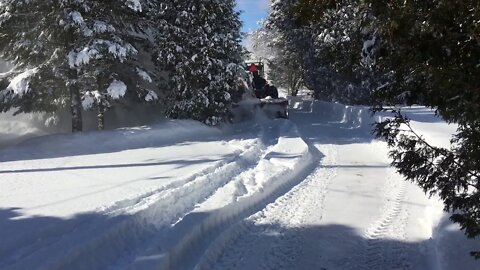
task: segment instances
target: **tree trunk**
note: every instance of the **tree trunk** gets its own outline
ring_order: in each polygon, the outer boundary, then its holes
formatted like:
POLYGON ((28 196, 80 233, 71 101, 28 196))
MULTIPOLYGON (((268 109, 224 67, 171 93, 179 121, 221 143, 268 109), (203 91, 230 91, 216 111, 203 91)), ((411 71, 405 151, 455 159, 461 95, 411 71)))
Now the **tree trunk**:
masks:
POLYGON ((81 101, 80 92, 78 87, 75 82, 71 82, 69 87, 70 89, 71 108, 72 122, 72 132, 74 133, 83 131, 82 114, 81 101))
MULTIPOLYGON (((67 85, 69 89, 70 97, 71 117, 72 123, 72 132, 74 133, 83 131, 82 114, 82 107, 80 91, 78 84, 78 75, 75 69, 70 68, 67 73, 68 78, 67 85)), ((75 35, 72 29, 67 31, 65 38, 65 48, 72 48, 75 41, 75 35)))
POLYGON ((104 106, 100 104, 98 108, 98 113, 97 117, 98 125, 98 130, 104 130, 105 128, 105 119, 104 115, 106 110, 104 106))

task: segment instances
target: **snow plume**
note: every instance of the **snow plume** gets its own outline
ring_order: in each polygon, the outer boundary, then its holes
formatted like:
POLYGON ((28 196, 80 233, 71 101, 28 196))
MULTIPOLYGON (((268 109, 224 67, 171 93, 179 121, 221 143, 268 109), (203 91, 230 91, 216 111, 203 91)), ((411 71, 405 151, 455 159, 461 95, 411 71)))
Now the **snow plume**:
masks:
POLYGON ((52 115, 45 120, 45 126, 48 127, 54 127, 58 125, 59 121, 60 121, 59 116, 58 116, 54 114, 55 115, 52 115))
POLYGON ((26 93, 29 91, 29 87, 30 77, 37 73, 38 72, 38 68, 34 68, 32 69, 27 70, 24 72, 19 74, 11 80, 10 84, 8 85, 6 89, 0 92, 2 96, 6 93, 11 92, 15 96, 21 97, 26 93))
POLYGON ((119 99, 125 95, 127 88, 126 84, 124 82, 116 80, 114 80, 107 89, 108 94, 114 99, 119 99))

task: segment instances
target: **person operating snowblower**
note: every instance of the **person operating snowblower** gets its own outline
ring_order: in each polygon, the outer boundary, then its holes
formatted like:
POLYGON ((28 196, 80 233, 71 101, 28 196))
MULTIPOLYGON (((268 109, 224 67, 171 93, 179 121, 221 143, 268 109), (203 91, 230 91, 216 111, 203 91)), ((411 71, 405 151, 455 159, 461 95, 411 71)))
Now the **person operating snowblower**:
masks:
POLYGON ((251 63, 250 65, 247 65, 247 70, 252 74, 251 85, 256 98, 260 100, 259 104, 263 111, 269 116, 273 118, 288 118, 288 101, 284 98, 279 98, 278 89, 274 86, 268 84, 265 78, 260 75, 260 70, 263 75, 263 63, 258 62, 259 66, 255 63, 251 63))
POLYGON ((257 73, 259 72, 254 72, 253 75, 253 79, 252 83, 256 97, 260 99, 262 99, 266 97, 266 86, 268 85, 266 80, 257 73))

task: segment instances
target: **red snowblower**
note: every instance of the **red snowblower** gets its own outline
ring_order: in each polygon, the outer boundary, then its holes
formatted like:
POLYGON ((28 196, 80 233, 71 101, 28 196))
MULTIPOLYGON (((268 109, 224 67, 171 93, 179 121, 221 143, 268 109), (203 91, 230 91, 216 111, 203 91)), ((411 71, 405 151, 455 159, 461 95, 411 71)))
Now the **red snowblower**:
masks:
POLYGON ((270 85, 264 77, 265 73, 265 67, 262 61, 249 61, 244 64, 249 75, 247 81, 247 85, 250 90, 252 96, 259 100, 258 104, 257 104, 266 115, 271 118, 288 118, 288 100, 284 98, 278 96, 278 89, 274 85, 270 85))

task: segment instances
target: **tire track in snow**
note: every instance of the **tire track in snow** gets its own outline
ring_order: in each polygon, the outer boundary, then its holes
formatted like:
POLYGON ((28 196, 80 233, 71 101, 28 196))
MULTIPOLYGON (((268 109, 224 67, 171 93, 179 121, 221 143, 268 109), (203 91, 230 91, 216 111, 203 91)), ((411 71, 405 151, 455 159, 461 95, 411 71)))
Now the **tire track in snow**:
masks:
POLYGON ((231 165, 236 165, 242 168, 252 166, 258 162, 262 153, 266 151, 270 145, 274 145, 276 141, 269 140, 268 137, 271 136, 262 126, 258 135, 258 139, 247 148, 243 153, 237 151, 235 156, 222 161, 213 166, 205 169, 200 172, 181 180, 169 184, 153 191, 144 194, 136 198, 114 203, 116 204, 102 211, 102 212, 108 215, 116 215, 117 213, 134 212, 136 208, 144 208, 140 205, 150 200, 149 198, 153 196, 157 196, 163 192, 167 192, 181 188, 201 179, 206 177, 208 178, 220 173, 223 170, 228 167, 235 167, 231 165))
MULTIPOLYGON (((77 255, 67 261, 56 264, 58 269, 80 265, 87 266, 85 258, 94 257, 97 250, 101 250, 102 258, 93 259, 90 266, 97 269, 122 269, 131 267, 139 269, 164 267, 168 269, 177 268, 173 266, 188 249, 184 249, 199 243, 202 239, 198 237, 209 232, 211 229, 220 227, 247 211, 251 211, 257 205, 258 201, 265 201, 272 192, 278 189, 269 189, 261 190, 246 200, 212 214, 210 219, 200 221, 195 228, 182 226, 189 217, 188 213, 207 199, 220 188, 245 171, 258 167, 259 161, 273 150, 278 144, 281 130, 292 126, 287 121, 277 122, 272 126, 263 125, 258 145, 245 153, 238 160, 216 169, 212 173, 198 177, 186 184, 172 190, 167 190, 139 199, 137 204, 116 208, 112 213, 119 215, 129 215, 124 222, 113 222, 113 228, 102 234, 102 237, 75 251, 77 255), (156 254, 161 253, 165 256, 160 259, 156 258, 148 265, 136 265, 138 256, 145 262, 151 257, 147 255, 152 251, 156 254), (115 243, 115 247, 111 248, 111 243, 115 243)), ((274 183, 272 187, 278 187, 274 183)))
MULTIPOLYGON (((269 226, 272 224, 281 224, 282 232, 282 237, 278 237, 270 250, 263 265, 262 269, 293 269, 300 258, 304 244, 310 240, 304 233, 306 224, 312 224, 321 220, 324 214, 324 202, 328 192, 328 187, 337 174, 338 168, 326 168, 319 162, 316 170, 309 176, 287 196, 273 206, 273 212, 266 208, 261 219, 252 221, 256 224, 265 224, 269 226)), ((322 149, 326 157, 322 163, 332 164, 336 157, 336 153, 333 147, 330 145, 322 149)))
POLYGON ((407 182, 396 177, 395 173, 391 172, 385 187, 386 202, 380 218, 374 222, 365 232, 366 241, 365 264, 365 269, 372 270, 392 269, 395 270, 407 270, 411 269, 405 246, 397 242, 405 239, 405 229, 408 217, 408 212, 403 203, 406 199, 408 188, 407 182))
MULTIPOLYGON (((324 203, 327 192, 327 188, 336 174, 337 168, 326 168, 321 166, 318 150, 314 147, 313 151, 317 157, 316 169, 294 188, 255 214, 238 222, 217 238, 205 255, 204 259, 194 268, 198 270, 209 269, 247 269, 253 267, 264 269, 293 269, 302 247, 306 240, 302 233, 304 224, 308 224, 309 220, 313 218, 319 220, 323 217, 324 203), (263 260, 261 265, 240 265, 247 258, 252 247, 255 247, 255 254, 260 253, 263 260), (272 240, 267 243, 263 243, 266 236, 272 240)), ((336 156, 333 146, 324 149, 327 158, 324 162, 332 163, 336 156)))
MULTIPOLYGON (((222 162, 195 175, 149 193, 137 198, 120 202, 100 213, 108 218, 100 221, 94 220, 90 221, 84 220, 69 228, 72 231, 65 231, 60 234, 51 232, 47 235, 56 235, 47 241, 39 240, 34 244, 41 247, 34 249, 28 248, 20 257, 29 257, 25 261, 36 261, 38 266, 45 265, 45 269, 74 269, 75 265, 95 269, 104 269, 109 265, 121 258, 125 252, 130 253, 130 246, 140 245, 153 234, 175 222, 211 194, 218 188, 243 171, 255 166, 264 152, 270 147, 266 143, 275 144, 278 137, 271 134, 273 132, 262 128, 259 135, 260 142, 258 142, 239 155, 229 160, 222 162), (58 256, 48 255, 49 260, 45 260, 45 254, 55 254, 54 250, 62 250, 62 246, 71 241, 69 235, 75 234, 83 235, 73 248, 58 256), (96 258, 97 251, 103 258, 96 258), (91 234, 97 237, 92 239, 91 234), (113 248, 111 243, 116 243, 113 248), (35 250, 32 254, 29 250, 35 250)), ((17 267, 22 268, 21 261, 17 267)))
MULTIPOLYGON (((228 229, 230 225, 256 212, 285 193, 305 178, 315 168, 308 151, 296 158, 293 167, 287 166, 279 174, 263 179, 265 185, 254 194, 218 211, 212 212, 208 218, 200 221, 199 226, 182 228, 183 222, 196 205, 205 201, 220 188, 251 168, 267 169, 259 165, 260 161, 271 166, 276 166, 274 161, 282 160, 281 148, 288 147, 289 139, 298 140, 298 135, 288 133, 282 134, 283 142, 282 147, 278 148, 281 129, 292 129, 292 124, 287 121, 274 121, 282 124, 262 130, 260 145, 251 148, 236 159, 202 175, 198 175, 184 185, 180 185, 118 204, 105 212, 107 220, 84 220, 82 226, 73 226, 71 232, 65 232, 48 241, 48 245, 42 245, 31 254, 24 254, 25 262, 34 263, 40 269, 75 269, 80 267, 84 269, 119 269, 137 266, 130 264, 154 241, 154 251, 160 251, 163 257, 163 267, 169 269, 178 269, 176 266, 193 247, 200 246, 204 252, 212 238, 207 236, 228 229), (65 246, 71 247, 62 254, 58 254, 52 251, 61 250, 65 246), (155 240, 174 240, 173 244, 155 240), (175 234, 177 238, 169 239, 169 236, 175 234), (206 247, 203 240, 207 240, 206 247)), ((157 252, 157 259, 151 267, 159 269, 157 252)), ((22 260, 15 267, 22 270, 22 260)), ((285 156, 290 155, 285 151, 285 156)))
MULTIPOLYGON (((306 145, 300 137, 295 137, 296 142, 301 141, 306 148, 301 156, 294 158, 294 164, 289 166, 282 165, 278 165, 281 170, 268 176, 262 181, 263 187, 246 197, 240 197, 238 200, 208 214, 206 218, 196 221, 197 228, 186 235, 169 253, 169 257, 162 265, 159 269, 189 269, 195 266, 199 261, 209 257, 222 244, 217 242, 230 237, 217 237, 218 234, 224 235, 229 235, 229 231, 236 230, 236 226, 232 225, 256 212, 260 210, 286 193, 303 180, 315 169, 317 163, 315 158, 312 159, 311 153, 306 145), (212 249, 212 241, 215 243, 212 249)), ((281 134, 282 140, 279 144, 271 148, 271 152, 267 153, 262 159, 255 169, 258 172, 254 175, 262 175, 263 168, 265 164, 275 165, 268 160, 273 159, 280 154, 281 149, 285 147, 289 148, 288 144, 293 136, 298 136, 295 125, 288 121, 284 121, 282 127, 284 130, 281 134)), ((278 170, 268 167, 270 172, 278 170)), ((288 156, 288 151, 284 153, 288 156)), ((242 173, 238 178, 242 178, 242 173)), ((252 173, 245 172, 249 175, 252 173)))

